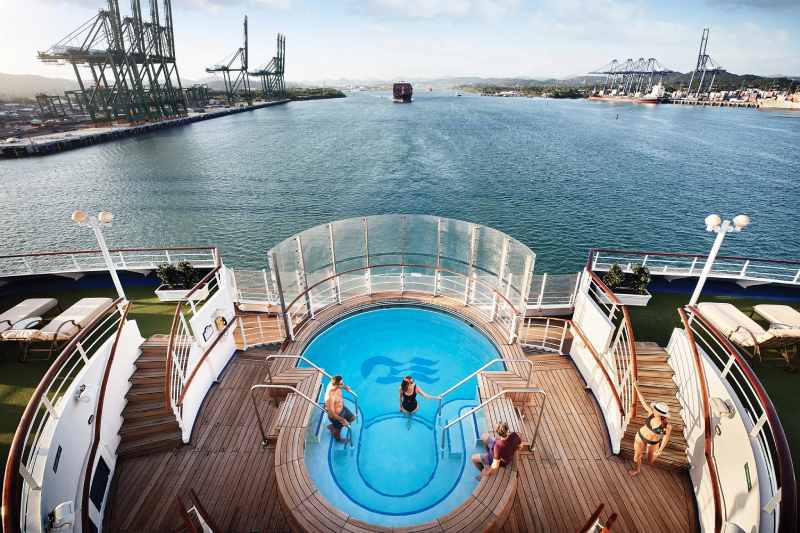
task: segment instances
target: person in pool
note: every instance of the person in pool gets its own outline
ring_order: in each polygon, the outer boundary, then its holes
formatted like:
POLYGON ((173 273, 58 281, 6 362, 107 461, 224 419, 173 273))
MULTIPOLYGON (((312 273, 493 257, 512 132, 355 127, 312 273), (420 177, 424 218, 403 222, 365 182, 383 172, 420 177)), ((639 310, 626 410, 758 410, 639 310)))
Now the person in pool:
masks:
POLYGON ((406 376, 401 383, 400 388, 400 411, 409 414, 416 412, 419 407, 417 399, 417 392, 427 399, 441 399, 441 396, 432 396, 427 393, 414 382, 412 376, 406 376))
POLYGON ((325 408, 331 423, 328 427, 334 437, 338 442, 342 442, 341 435, 341 429, 346 426, 349 427, 351 422, 355 421, 355 416, 344 404, 342 393, 342 389, 350 391, 350 388, 344 384, 341 374, 333 377, 326 390, 325 397, 325 408))
POLYGON ((521 437, 515 432, 510 432, 508 424, 500 421, 495 430, 496 437, 486 433, 481 436, 486 449, 485 454, 473 454, 472 461, 481 474, 475 478, 479 480, 483 477, 487 477, 496 474, 500 467, 504 467, 508 465, 512 462, 517 451, 521 448, 522 442, 521 437))
POLYGON ((646 450, 649 465, 653 464, 656 458, 661 454, 668 443, 672 430, 672 426, 668 419, 669 411, 668 405, 662 402, 654 402, 649 405, 638 388, 634 381, 634 388, 641 403, 648 414, 644 425, 638 430, 634 440, 634 455, 632 468, 628 471, 631 476, 639 475, 643 455, 646 450))

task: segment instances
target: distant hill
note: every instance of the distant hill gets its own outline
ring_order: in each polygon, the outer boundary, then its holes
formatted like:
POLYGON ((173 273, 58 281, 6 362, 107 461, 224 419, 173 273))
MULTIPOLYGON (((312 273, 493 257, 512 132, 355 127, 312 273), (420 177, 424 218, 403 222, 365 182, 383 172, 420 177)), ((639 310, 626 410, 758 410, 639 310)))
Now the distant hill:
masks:
POLYGON ((0 73, 0 99, 31 98, 40 93, 55 94, 62 94, 66 90, 74 90, 78 88, 77 82, 73 80, 58 78, 53 78, 35 75, 20 75, 0 73))

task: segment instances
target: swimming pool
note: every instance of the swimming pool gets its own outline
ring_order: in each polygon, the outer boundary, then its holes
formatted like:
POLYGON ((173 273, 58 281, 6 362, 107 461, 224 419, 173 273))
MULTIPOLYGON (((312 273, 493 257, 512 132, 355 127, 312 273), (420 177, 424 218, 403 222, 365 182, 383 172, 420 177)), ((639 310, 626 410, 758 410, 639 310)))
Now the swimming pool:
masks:
MULTIPOLYGON (((401 413, 399 407, 399 385, 404 376, 410 374, 421 388, 431 395, 439 394, 499 355, 493 343, 480 331, 453 315, 428 308, 404 306, 363 311, 336 322, 314 338, 302 354, 331 374, 340 374, 359 397, 359 415, 352 427, 352 445, 336 443, 327 430, 328 418, 315 414, 306 439, 305 460, 310 476, 322 494, 334 506, 357 519, 380 525, 413 525, 434 519, 457 508, 478 484, 468 457, 479 450, 476 441, 485 427, 481 416, 470 416, 451 428, 445 438, 445 451, 440 450, 442 434, 435 421, 439 401, 424 399, 418 394, 419 410, 412 416, 401 413)), ((477 404, 477 381, 473 378, 445 398, 439 423, 454 419, 477 404)), ((346 403, 354 413, 356 407, 345 392, 346 403)), ((489 370, 503 370, 502 364, 496 363, 489 370)))

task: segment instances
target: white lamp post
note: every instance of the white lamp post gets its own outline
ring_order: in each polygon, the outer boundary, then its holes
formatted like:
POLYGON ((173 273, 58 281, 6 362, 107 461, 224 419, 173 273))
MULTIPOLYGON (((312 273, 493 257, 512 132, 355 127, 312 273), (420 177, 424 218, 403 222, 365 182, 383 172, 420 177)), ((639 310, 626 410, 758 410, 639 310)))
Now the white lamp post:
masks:
POLYGON ((113 213, 106 211, 102 211, 96 216, 90 216, 85 212, 81 210, 77 210, 73 212, 71 217, 73 221, 80 225, 87 225, 93 230, 108 270, 110 274, 119 297, 125 300, 127 300, 121 283, 118 276, 114 263, 112 259, 102 231, 102 226, 106 225, 110 225, 113 219, 113 213))
POLYGON ((693 293, 689 302, 689 306, 694 306, 699 298, 705 283, 714 263, 725 236, 727 233, 740 231, 750 223, 750 218, 746 215, 738 215, 732 220, 722 220, 719 215, 713 214, 705 218, 706 231, 718 233, 712 247, 693 293))

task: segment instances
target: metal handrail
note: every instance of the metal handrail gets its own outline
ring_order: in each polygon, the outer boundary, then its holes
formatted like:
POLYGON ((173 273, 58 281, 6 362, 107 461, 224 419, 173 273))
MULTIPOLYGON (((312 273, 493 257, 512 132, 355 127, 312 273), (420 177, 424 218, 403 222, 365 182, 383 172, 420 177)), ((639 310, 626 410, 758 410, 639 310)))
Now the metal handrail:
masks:
POLYGON ((250 394, 262 438, 262 447, 267 447, 267 438, 262 419, 258 409, 258 405, 254 393, 255 389, 282 389, 292 391, 325 414, 326 410, 315 401, 293 386, 280 384, 255 384, 250 389, 250 394))
MULTIPOLYGON (((273 380, 271 369, 270 361, 274 359, 288 359, 301 360, 305 362, 310 366, 331 380, 333 379, 333 376, 326 371, 321 367, 317 365, 307 358, 299 355, 276 354, 274 355, 270 355, 265 358, 265 361, 267 368, 268 379, 271 384, 273 380)), ((349 388, 343 390, 351 393, 355 398, 354 402, 357 416, 359 412, 358 397, 357 393, 348 387, 349 388)))
POLYGON ((511 359, 507 358, 495 358, 485 364, 457 383, 438 395, 439 397, 439 407, 438 405, 436 416, 434 420, 438 420, 442 409, 444 397, 457 389, 490 366, 499 362, 523 362, 529 365, 526 387, 530 387, 534 362, 526 358, 515 358, 511 359))
POLYGON ((445 437, 448 429, 465 418, 484 408, 494 401, 508 393, 520 393, 541 394, 543 398, 532 440, 528 450, 533 451, 538 434, 547 398, 547 394, 542 388, 536 387, 521 387, 515 388, 505 389, 497 393, 488 399, 483 401, 479 405, 463 414, 453 421, 442 427, 442 442, 441 449, 444 450, 445 446, 445 437))

